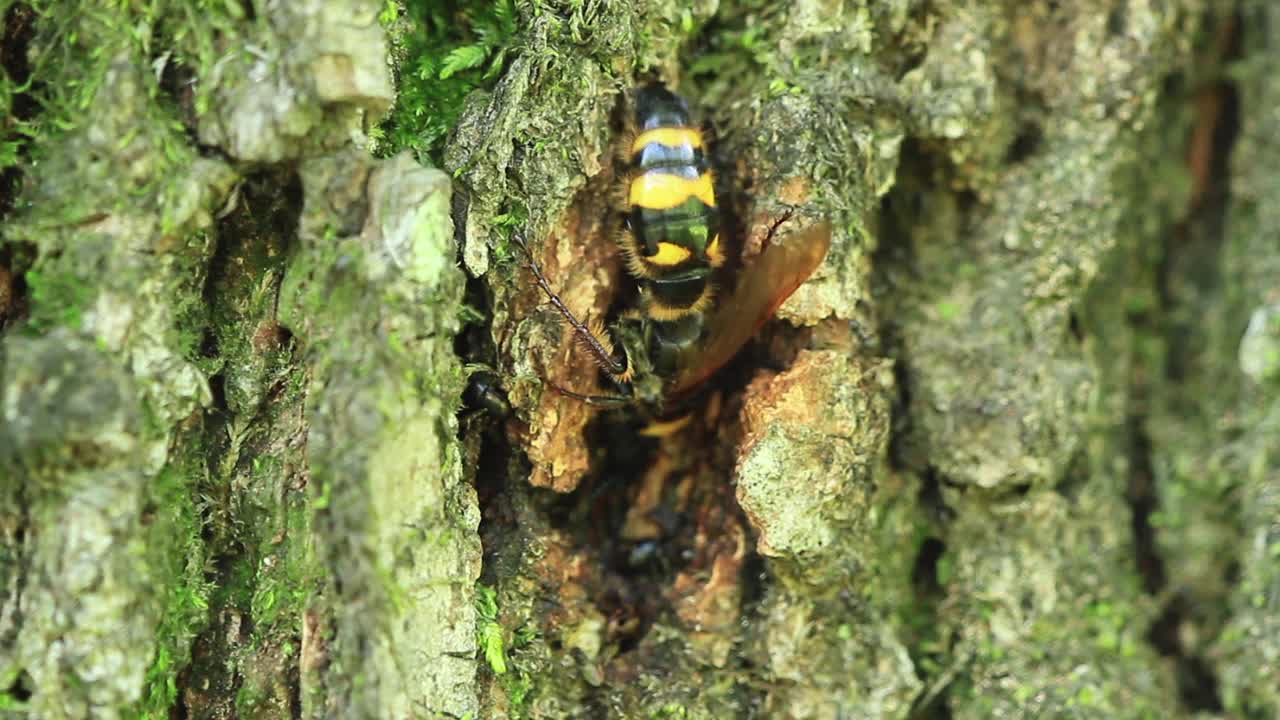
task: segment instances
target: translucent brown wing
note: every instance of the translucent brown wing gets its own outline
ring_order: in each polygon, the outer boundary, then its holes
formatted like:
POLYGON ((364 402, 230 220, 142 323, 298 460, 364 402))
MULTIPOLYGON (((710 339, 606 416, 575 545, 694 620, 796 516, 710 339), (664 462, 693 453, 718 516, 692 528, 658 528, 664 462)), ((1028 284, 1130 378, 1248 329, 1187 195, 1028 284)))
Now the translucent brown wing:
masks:
POLYGON ((831 227, 829 223, 820 223, 795 234, 776 240, 742 271, 733 292, 719 302, 715 313, 709 322, 704 351, 687 367, 682 369, 670 383, 667 394, 674 397, 685 393, 707 379, 733 358, 796 289, 803 284, 823 261, 831 243, 831 227))

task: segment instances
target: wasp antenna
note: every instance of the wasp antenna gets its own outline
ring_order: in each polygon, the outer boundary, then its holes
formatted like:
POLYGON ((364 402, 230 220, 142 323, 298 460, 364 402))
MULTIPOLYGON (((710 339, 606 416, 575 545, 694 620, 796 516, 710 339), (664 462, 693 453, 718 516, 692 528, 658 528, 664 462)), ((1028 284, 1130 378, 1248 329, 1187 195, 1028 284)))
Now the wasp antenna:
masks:
POLYGON ((576 335, 575 340, 579 345, 584 347, 587 352, 592 352, 596 349, 587 343, 586 338, 594 339, 604 353, 609 357, 616 357, 614 346, 602 321, 595 316, 586 322, 587 336, 576 335))
POLYGON ((553 290, 526 243, 521 231, 512 232, 512 238, 521 248, 527 257, 530 270, 534 275, 539 286, 547 296, 552 304, 572 327, 578 341, 604 371, 614 377, 624 377, 628 375, 629 363, 624 359, 620 361, 613 356, 612 343, 607 341, 602 342, 587 326, 578 319, 553 290))

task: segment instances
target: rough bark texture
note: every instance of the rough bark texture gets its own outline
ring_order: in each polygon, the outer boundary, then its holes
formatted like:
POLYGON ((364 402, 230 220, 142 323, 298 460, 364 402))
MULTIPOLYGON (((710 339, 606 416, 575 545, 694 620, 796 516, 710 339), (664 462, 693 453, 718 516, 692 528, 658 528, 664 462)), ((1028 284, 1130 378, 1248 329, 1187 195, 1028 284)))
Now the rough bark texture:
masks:
POLYGON ((1280 392, 1280 10, 1261 0, 922 2, 506 2, 452 8, 423 2, 82 3, 0 1, 0 717, 58 718, 705 718, 1274 717, 1280 714, 1280 392), (655 77, 676 86, 715 128, 715 160, 735 247, 748 259, 776 223, 783 238, 822 218, 836 229, 827 259, 745 352, 712 380, 679 431, 648 438, 644 408, 605 413, 547 389, 608 390, 536 288, 510 233, 520 231, 568 306, 583 318, 616 314, 627 276, 613 239, 619 121, 628 88, 655 77), (470 368, 496 369, 514 413, 458 412, 470 368))

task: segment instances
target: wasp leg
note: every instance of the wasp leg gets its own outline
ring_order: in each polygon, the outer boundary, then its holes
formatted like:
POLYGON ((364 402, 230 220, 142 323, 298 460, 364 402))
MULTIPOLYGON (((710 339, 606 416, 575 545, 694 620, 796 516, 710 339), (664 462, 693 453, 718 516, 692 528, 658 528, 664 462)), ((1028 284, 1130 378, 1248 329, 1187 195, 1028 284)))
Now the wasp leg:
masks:
POLYGON ((603 407, 624 407, 635 403, 635 398, 621 395, 588 395, 575 392, 562 387, 550 381, 544 380, 546 384, 559 394, 584 403, 588 405, 603 407))
POLYGON ((766 237, 762 243, 761 248, 762 252, 770 246, 779 228, 785 223, 790 220, 793 214, 793 208, 788 207, 782 215, 771 225, 766 237))
POLYGON ((664 438, 675 434, 687 427, 693 418, 693 413, 690 412, 671 420, 661 421, 652 421, 645 427, 639 431, 639 434, 648 437, 664 438))
POLYGON ((615 358, 612 351, 612 343, 599 339, 588 326, 579 320, 553 290, 527 245, 521 231, 515 231, 511 236, 524 252, 528 260, 528 264, 540 287, 554 306, 573 329, 579 341, 598 365, 602 369, 618 382, 625 382, 629 375, 629 364, 624 356, 622 360, 615 358))

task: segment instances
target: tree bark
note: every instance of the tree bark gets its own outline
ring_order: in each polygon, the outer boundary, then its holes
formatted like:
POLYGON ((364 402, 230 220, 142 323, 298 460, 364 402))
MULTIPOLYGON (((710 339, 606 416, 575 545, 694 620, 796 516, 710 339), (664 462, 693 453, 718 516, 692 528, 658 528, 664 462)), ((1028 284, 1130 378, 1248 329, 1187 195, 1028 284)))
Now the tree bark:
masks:
POLYGON ((705 718, 1272 717, 1280 712, 1280 397, 1280 148, 1278 10, 1262 0, 796 3, 385 3, 96 4, 0 2, 0 194, 0 716, 52 718, 705 718), (552 391, 613 392, 544 301, 515 232, 577 317, 610 320, 625 308, 627 269, 614 239, 621 125, 631 87, 656 78, 676 88, 708 123, 720 202, 736 263, 821 221, 835 228, 826 260, 739 356, 706 384, 677 429, 650 438, 652 407, 604 411, 552 391), (492 369, 513 411, 460 409, 469 372, 492 369))

